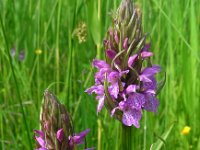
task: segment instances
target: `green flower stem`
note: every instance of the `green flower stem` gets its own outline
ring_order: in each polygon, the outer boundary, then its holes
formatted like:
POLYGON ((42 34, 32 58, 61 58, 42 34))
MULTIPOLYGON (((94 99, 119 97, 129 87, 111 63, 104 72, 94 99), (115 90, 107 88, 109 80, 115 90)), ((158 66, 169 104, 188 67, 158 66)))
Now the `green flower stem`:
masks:
POLYGON ((132 140, 131 131, 132 127, 129 127, 122 124, 122 128, 121 132, 122 130, 121 139, 122 142, 121 143, 121 149, 126 150, 132 150, 132 140))

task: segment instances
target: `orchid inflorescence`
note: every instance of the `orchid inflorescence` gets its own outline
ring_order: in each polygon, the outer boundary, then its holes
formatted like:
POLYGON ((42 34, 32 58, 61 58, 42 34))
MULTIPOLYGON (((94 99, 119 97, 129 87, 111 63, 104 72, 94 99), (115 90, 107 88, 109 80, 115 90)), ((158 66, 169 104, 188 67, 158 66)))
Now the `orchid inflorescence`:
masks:
POLYGON ((158 90, 158 83, 156 80, 155 75, 161 71, 161 67, 158 65, 152 65, 150 59, 154 54, 148 50, 150 50, 150 44, 146 42, 146 34, 142 34, 141 19, 141 14, 139 10, 135 8, 130 0, 123 0, 121 4, 113 18, 113 27, 109 29, 106 39, 104 41, 104 45, 106 60, 100 60, 94 59, 92 64, 97 70, 95 77, 95 85, 87 89, 86 92, 89 94, 95 93, 97 95, 96 98, 98 102, 97 112, 100 112, 104 104, 112 116, 123 122, 122 123, 127 126, 131 126, 133 125, 137 128, 141 127, 140 126, 139 122, 142 116, 142 111, 145 110, 153 112, 157 112, 157 110, 159 103, 156 97, 158 90))
POLYGON ((37 142, 37 150, 74 150, 79 144, 83 144, 84 142, 85 137, 89 131, 89 128, 84 131, 79 133, 80 134, 75 134, 73 128, 71 119, 69 114, 66 110, 64 106, 57 99, 52 93, 46 90, 44 94, 44 101, 42 107, 40 119, 41 125, 41 130, 35 130, 35 138, 37 142))

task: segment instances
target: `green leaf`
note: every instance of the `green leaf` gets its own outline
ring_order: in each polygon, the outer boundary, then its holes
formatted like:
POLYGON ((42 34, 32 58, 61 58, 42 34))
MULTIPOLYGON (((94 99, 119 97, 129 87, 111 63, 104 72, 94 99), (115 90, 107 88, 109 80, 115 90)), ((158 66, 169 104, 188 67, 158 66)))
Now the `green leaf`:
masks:
POLYGON ((160 150, 165 143, 165 142, 167 138, 171 132, 173 128, 175 123, 174 123, 167 129, 168 130, 164 132, 161 137, 157 137, 159 138, 156 142, 151 145, 150 150, 160 150))

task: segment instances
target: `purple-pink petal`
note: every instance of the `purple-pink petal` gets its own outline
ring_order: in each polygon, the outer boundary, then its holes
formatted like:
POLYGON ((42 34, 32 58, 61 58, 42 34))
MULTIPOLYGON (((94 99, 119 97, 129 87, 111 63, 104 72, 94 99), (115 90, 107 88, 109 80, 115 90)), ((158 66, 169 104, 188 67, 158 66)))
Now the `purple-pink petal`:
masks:
POLYGON ((93 66, 99 69, 104 68, 109 68, 110 66, 105 62, 107 61, 94 59, 93 62, 93 66))
POLYGON ((107 50, 106 53, 109 59, 110 58, 112 61, 113 59, 116 55, 116 52, 113 50, 107 50))
POLYGON ((153 56, 153 54, 154 53, 145 51, 141 53, 141 57, 143 58, 147 58, 153 56))
POLYGON ((103 106, 104 106, 105 95, 100 95, 102 96, 97 96, 96 99, 98 100, 97 113, 101 111, 103 106))
POLYGON ((40 130, 34 130, 34 133, 39 135, 39 137, 44 138, 44 132, 40 130))
POLYGON ((100 95, 104 94, 104 89, 103 85, 95 85, 85 90, 85 92, 89 93, 87 94, 92 94, 93 92, 97 94, 98 95, 100 95))
POLYGON ((153 67, 149 67, 145 68, 142 72, 142 75, 149 76, 147 77, 152 76, 157 73, 160 72, 160 68, 161 70, 160 66, 156 65, 151 66, 153 67))
POLYGON ((141 109, 145 102, 145 98, 144 94, 138 93, 132 93, 134 94, 130 94, 126 102, 132 110, 132 108, 134 108, 141 109))
POLYGON ((137 85, 129 85, 126 89, 126 93, 129 94, 135 92, 136 92, 136 90, 140 87, 137 85))
POLYGON ((144 82, 142 88, 143 88, 145 93, 147 92, 148 93, 147 91, 150 90, 156 91, 157 86, 156 83, 155 77, 151 76, 153 77, 149 77, 149 80, 150 78, 151 82, 144 82))
POLYGON ((152 80, 147 76, 143 74, 141 75, 139 75, 140 81, 146 82, 150 83, 148 82, 152 82, 152 80))
POLYGON ((144 109, 148 111, 157 112, 157 110, 159 103, 158 101, 153 94, 145 94, 145 98, 144 109))
POLYGON ((119 91, 119 87, 118 82, 113 83, 110 87, 109 85, 108 91, 109 89, 109 93, 111 96, 112 97, 116 99, 118 98, 119 91))
POLYGON ((117 82, 120 77, 119 74, 119 72, 113 71, 112 72, 108 74, 108 82, 112 83, 117 82))
POLYGON ((156 91, 151 89, 146 89, 148 90, 144 91, 144 93, 153 94, 155 95, 156 93, 156 91))
POLYGON ((49 150, 46 148, 42 147, 40 148, 34 150, 49 150))
POLYGON ((63 129, 59 129, 56 134, 56 136, 58 140, 58 141, 62 142, 64 137, 64 133, 63 129))
POLYGON ((128 74, 129 72, 129 70, 125 70, 123 72, 122 70, 119 74, 121 78, 124 74, 128 74))
POLYGON ((114 35, 115 42, 118 44, 119 42, 119 38, 117 32, 115 32, 114 35))
POLYGON ((128 48, 128 38, 125 38, 124 42, 123 43, 123 47, 126 51, 128 48))
POLYGON ((97 73, 96 71, 95 78, 95 82, 96 84, 100 84, 100 83, 104 82, 105 78, 105 74, 109 74, 111 71, 111 69, 109 68, 101 68, 97 73))
POLYGON ((131 68, 134 63, 135 62, 138 55, 136 54, 134 55, 129 57, 128 62, 128 66, 131 68))
POLYGON ((123 124, 125 124, 126 126, 130 126, 134 125, 137 129, 138 128, 140 127, 139 122, 142 116, 141 111, 142 110, 134 109, 128 109, 128 110, 123 112, 123 115, 122 120, 123 124))
POLYGON ((87 130, 83 131, 76 135, 72 137, 72 141, 76 144, 82 144, 83 142, 83 140, 90 130, 91 129, 85 129, 87 130))
POLYGON ((35 136, 35 138, 38 143, 41 147, 45 147, 45 140, 43 138, 35 136))

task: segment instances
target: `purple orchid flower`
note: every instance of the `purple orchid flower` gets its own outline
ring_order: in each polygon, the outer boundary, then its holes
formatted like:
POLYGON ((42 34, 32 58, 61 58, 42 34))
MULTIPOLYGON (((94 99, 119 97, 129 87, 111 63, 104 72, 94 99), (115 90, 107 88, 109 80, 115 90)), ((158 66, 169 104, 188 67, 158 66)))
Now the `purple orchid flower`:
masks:
POLYGON ((158 91, 157 87, 156 75, 161 71, 161 67, 158 65, 153 65, 150 60, 154 54, 150 50, 150 43, 145 43, 146 36, 147 35, 143 34, 141 26, 137 24, 141 24, 141 12, 140 14, 136 8, 132 5, 130 0, 123 0, 113 20, 114 26, 108 30, 106 39, 104 41, 104 48, 105 52, 106 60, 93 60, 93 66, 98 70, 95 74, 95 84, 89 88, 85 91, 89 94, 95 93, 97 95, 96 98, 98 101, 97 113, 98 111, 99 113, 105 104, 107 110, 111 113, 111 115, 120 121, 127 126, 134 126, 138 129, 140 127, 139 122, 142 116, 142 113, 144 110, 156 113, 159 103, 156 97, 157 91, 158 91))

